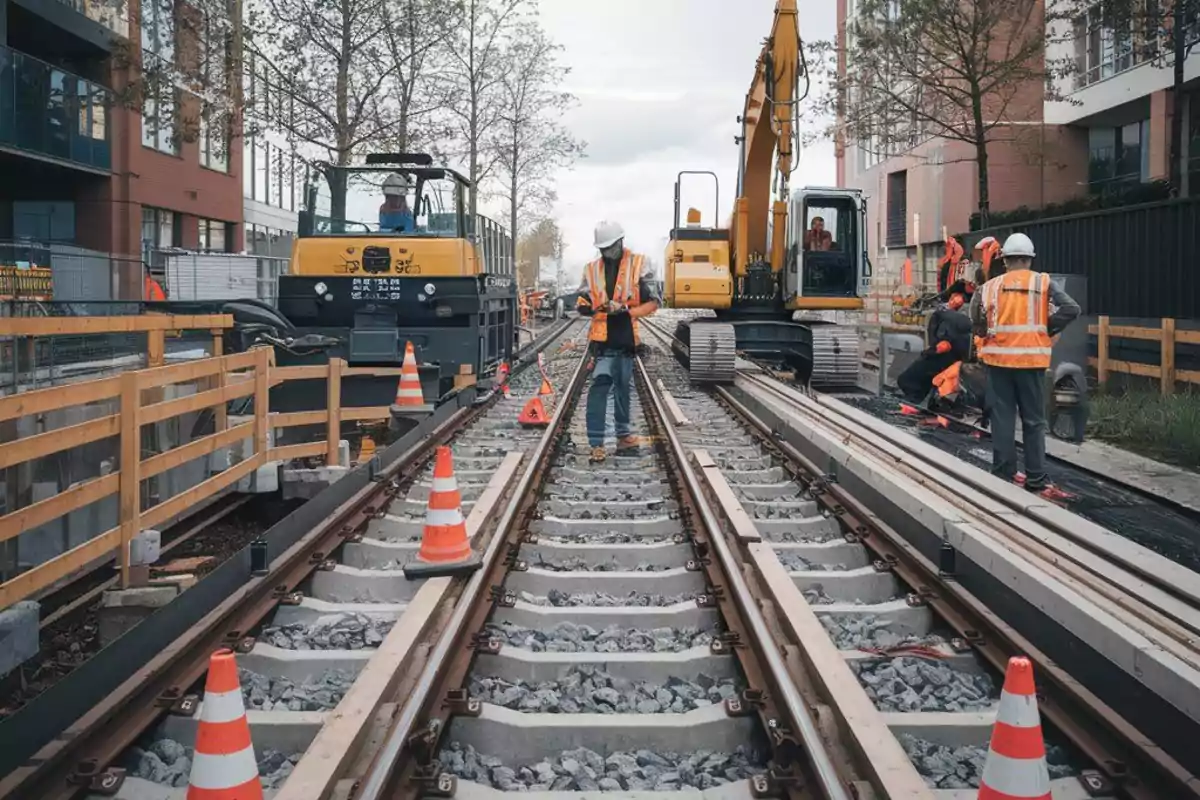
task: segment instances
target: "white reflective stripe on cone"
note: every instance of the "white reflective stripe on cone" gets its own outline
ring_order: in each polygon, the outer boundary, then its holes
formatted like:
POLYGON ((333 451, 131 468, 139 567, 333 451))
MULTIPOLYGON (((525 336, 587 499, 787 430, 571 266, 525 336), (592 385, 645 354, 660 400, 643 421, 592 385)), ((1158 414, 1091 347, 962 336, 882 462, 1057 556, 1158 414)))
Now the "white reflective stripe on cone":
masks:
POLYGON ((201 721, 215 723, 226 723, 242 718, 245 714, 245 710, 242 692, 238 690, 226 692, 205 692, 201 707, 201 721))
POLYGON ((425 521, 426 526, 450 526, 463 524, 464 520, 459 509, 428 509, 425 521))
POLYGON ((1002 692, 1000 700, 997 719, 1011 727, 1020 728, 1034 728, 1040 726, 1040 718, 1035 697, 1026 695, 1018 695, 1002 692))
POLYGON ((420 398, 423 397, 422 390, 418 387, 401 387, 397 392, 397 397, 416 397, 420 398))
POLYGON ((199 789, 216 790, 234 788, 253 780, 261 780, 253 748, 250 746, 236 753, 217 755, 198 752, 194 753, 189 781, 190 785, 199 789))
POLYGON ((1050 781, 1046 764, 1044 759, 1012 759, 990 750, 987 756, 982 780, 983 784, 996 791, 1017 798, 1041 798, 1050 793, 1050 781))
POLYGON ((449 477, 434 477, 432 482, 431 493, 455 491, 458 489, 455 476, 449 477))

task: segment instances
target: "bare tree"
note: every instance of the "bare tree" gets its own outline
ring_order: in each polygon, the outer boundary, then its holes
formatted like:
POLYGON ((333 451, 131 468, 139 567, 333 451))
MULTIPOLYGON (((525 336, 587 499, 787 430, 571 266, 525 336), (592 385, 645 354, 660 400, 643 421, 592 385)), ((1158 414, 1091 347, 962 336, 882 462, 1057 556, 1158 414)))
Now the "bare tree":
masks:
MULTIPOLYGON (((535 22, 529 26, 510 44, 505 60, 511 66, 502 77, 499 87, 500 109, 489 148, 496 164, 497 179, 508 206, 510 230, 517 232, 522 231, 524 218, 532 212, 545 210, 556 198, 552 185, 555 172, 583 155, 585 144, 573 138, 560 122, 562 115, 575 101, 574 95, 556 89, 559 82, 569 71, 557 63, 559 48, 535 22)), ((516 239, 514 235, 513 256, 516 259, 516 239)))
POLYGON ((481 186, 494 172, 497 157, 487 143, 501 119, 503 108, 503 81, 513 65, 509 57, 514 51, 509 47, 520 24, 528 21, 533 12, 532 0, 463 0, 461 20, 448 43, 449 67, 447 74, 450 101, 446 107, 453 129, 453 139, 459 156, 466 162, 468 175, 473 185, 469 210, 471 221, 476 217, 481 186))
POLYGON ((1058 98, 1052 79, 1073 69, 1074 59, 1050 60, 1046 57, 1047 27, 1063 13, 1036 0, 860 0, 858 18, 847 21, 841 50, 827 42, 813 52, 823 52, 829 92, 819 101, 829 115, 838 118, 833 134, 866 150, 887 156, 904 152, 935 136, 971 145, 978 168, 978 211, 986 228, 989 211, 989 143, 1017 136, 1019 124, 1028 120, 1044 99, 1058 98), (847 66, 839 75, 835 63, 840 56, 847 66))
MULTIPOLYGON (((283 132, 293 144, 324 152, 326 161, 338 167, 352 164, 355 157, 391 134, 400 117, 399 106, 386 90, 398 67, 388 50, 391 19, 387 11, 387 0, 257 0, 246 16, 247 45, 256 73, 256 86, 266 85, 267 103, 254 98, 247 102, 247 114, 261 126, 283 132)), ((331 216, 336 220, 345 218, 347 186, 346 174, 339 170, 325 170, 331 196, 331 216)))
POLYGON ((564 251, 564 239, 555 219, 545 216, 531 226, 527 233, 519 237, 517 245, 518 284, 525 287, 536 288, 540 282, 540 261, 542 257, 561 259, 564 251))
POLYGON ((412 152, 419 148, 432 149, 442 140, 449 137, 450 132, 438 124, 436 112, 448 105, 450 98, 448 87, 443 79, 449 63, 448 42, 464 16, 463 2, 447 0, 386 0, 384 7, 387 52, 393 67, 388 89, 396 106, 397 119, 387 140, 389 145, 399 152, 412 152))

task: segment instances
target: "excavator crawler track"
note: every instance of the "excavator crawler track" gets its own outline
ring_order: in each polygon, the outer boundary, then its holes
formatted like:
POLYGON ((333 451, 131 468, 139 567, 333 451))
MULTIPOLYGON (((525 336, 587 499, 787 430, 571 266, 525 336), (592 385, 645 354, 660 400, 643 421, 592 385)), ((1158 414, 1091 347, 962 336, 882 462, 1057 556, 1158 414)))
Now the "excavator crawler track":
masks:
POLYGON ((736 336, 734 326, 727 323, 704 321, 692 321, 680 324, 677 336, 688 348, 689 375, 691 382, 696 384, 715 383, 733 383, 736 371, 736 336))

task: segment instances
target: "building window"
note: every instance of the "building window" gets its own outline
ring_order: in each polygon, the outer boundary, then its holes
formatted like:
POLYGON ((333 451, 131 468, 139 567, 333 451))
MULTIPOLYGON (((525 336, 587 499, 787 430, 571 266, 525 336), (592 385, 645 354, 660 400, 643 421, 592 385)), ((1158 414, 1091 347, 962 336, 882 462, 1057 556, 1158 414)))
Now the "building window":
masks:
POLYGON ((199 159, 202 166, 221 172, 228 172, 228 157, 230 145, 229 124, 228 90, 230 82, 232 35, 227 17, 208 12, 204 18, 203 29, 197 38, 199 70, 198 78, 203 87, 202 108, 199 130, 199 159))
POLYGON ((906 242, 907 204, 907 171, 900 171, 888 174, 887 191, 887 228, 886 243, 888 247, 904 247, 906 242))
POLYGON ((142 206, 142 239, 144 248, 150 249, 176 247, 181 246, 182 234, 180 217, 178 213, 163 209, 146 206, 142 206))
POLYGON ((207 102, 200 121, 199 142, 199 161, 202 166, 220 172, 228 172, 228 157, 230 145, 230 138, 228 134, 227 119, 224 112, 207 102))
POLYGON ((222 252, 230 252, 230 246, 233 238, 230 234, 230 224, 222 221, 203 219, 199 219, 199 250, 222 252))
POLYGON ((142 142, 144 146, 171 154, 178 154, 177 124, 179 103, 178 91, 175 84, 176 26, 173 0, 141 0, 141 37, 143 66, 142 73, 142 142))
POLYGON ((1102 192, 1116 187, 1149 180, 1149 154, 1146 145, 1149 129, 1149 120, 1143 120, 1116 127, 1097 127, 1089 129, 1089 184, 1092 192, 1102 192))

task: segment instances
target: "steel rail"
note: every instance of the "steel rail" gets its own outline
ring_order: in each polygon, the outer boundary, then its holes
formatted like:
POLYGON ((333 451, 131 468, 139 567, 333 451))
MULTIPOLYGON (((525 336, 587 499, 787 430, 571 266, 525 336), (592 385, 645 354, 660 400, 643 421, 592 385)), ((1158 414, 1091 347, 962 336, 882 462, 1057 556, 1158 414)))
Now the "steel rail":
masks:
POLYGON ((510 535, 541 466, 556 444, 560 428, 567 419, 572 407, 571 398, 579 391, 586 369, 587 355, 583 353, 547 429, 531 453, 482 557, 482 567, 473 573, 459 597, 452 616, 439 637, 405 703, 365 776, 360 781, 355 800, 378 800, 389 796, 397 769, 433 690, 439 682, 442 671, 451 663, 451 651, 459 643, 470 616, 475 613, 487 581, 501 551, 507 548, 510 535))
POLYGON ((741 567, 722 532, 720 521, 705 497, 688 455, 671 422, 660 394, 651 383, 643 362, 639 357, 637 367, 652 400, 668 445, 675 456, 681 476, 704 526, 710 534, 709 541, 719 558, 734 598, 752 632, 754 641, 762 645, 758 650, 778 691, 784 708, 807 755, 823 796, 827 800, 851 800, 851 796, 837 771, 830 754, 824 745, 822 734, 803 697, 797 689, 777 648, 770 646, 774 638, 741 572, 741 567))

